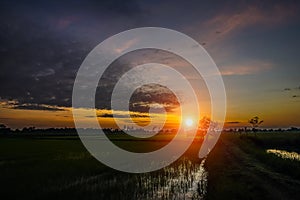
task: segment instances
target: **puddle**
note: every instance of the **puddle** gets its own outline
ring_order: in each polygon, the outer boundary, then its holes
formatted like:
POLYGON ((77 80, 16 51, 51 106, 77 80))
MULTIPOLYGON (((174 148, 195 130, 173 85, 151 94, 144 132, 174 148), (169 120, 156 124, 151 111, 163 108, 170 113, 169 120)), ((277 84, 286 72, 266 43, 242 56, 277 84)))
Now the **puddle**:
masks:
POLYGON ((284 150, 270 149, 265 150, 268 152, 266 153, 271 153, 277 155, 277 156, 282 158, 285 159, 290 159, 300 161, 300 154, 296 152, 289 152, 284 150))

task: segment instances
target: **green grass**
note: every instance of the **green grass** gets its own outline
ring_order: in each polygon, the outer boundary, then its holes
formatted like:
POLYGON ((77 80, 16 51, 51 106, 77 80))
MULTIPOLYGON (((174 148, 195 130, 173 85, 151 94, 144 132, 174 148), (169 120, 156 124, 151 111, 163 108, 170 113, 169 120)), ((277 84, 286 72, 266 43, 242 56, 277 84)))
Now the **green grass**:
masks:
POLYGON ((5 196, 8 198, 15 199, 18 197, 27 197, 28 199, 42 197, 49 192, 54 191, 58 188, 62 187, 69 182, 74 181, 79 177, 86 177, 102 173, 106 168, 91 157, 81 144, 80 140, 57 140, 35 139, 13 138, 1 138, 0 143, 0 167, 1 173, 0 177, 1 183, 1 196, 5 196))
MULTIPOLYGON (((1 199, 134 199, 136 192, 136 186, 140 179, 139 175, 123 173, 110 169, 91 157, 78 138, 73 136, 53 137, 0 137, 0 193, 1 199)), ((300 162, 280 158, 274 155, 266 153, 266 149, 272 148, 299 152, 300 142, 300 134, 294 133, 266 133, 248 134, 226 133, 221 135, 219 141, 206 160, 206 167, 208 171, 208 188, 207 199, 297 199, 300 191, 300 162)), ((149 151, 162 146, 168 142, 168 137, 161 137, 149 142, 143 141, 129 140, 120 136, 112 136, 111 139, 119 146, 135 152, 149 151)), ((201 141, 195 141, 191 147, 183 156, 196 163, 202 162, 197 156, 201 141)), ((163 170, 148 174, 152 177, 157 177, 163 170)), ((183 157, 172 165, 177 166, 182 162, 183 157)))
POLYGON ((223 134, 215 147, 208 157, 206 164, 209 174, 207 199, 298 199, 298 195, 300 191, 300 162, 281 158, 271 154, 266 153, 266 149, 271 148, 284 149, 290 151, 299 148, 299 144, 300 135, 292 133, 262 133, 257 135, 249 134, 223 134))
MULTIPOLYGON (((6 199, 98 199, 132 199, 138 179, 137 175, 119 172, 109 168, 94 159, 84 147, 81 142, 77 137, 56 137, 0 137, 0 195, 6 199)), ((161 146, 169 141, 164 139, 156 141, 151 141, 147 143, 144 141, 133 141, 122 138, 122 136, 116 136, 112 138, 117 145, 135 152, 147 151, 154 147, 161 146)), ((194 145, 187 152, 189 159, 195 162, 200 162, 196 154, 198 150, 199 145, 194 145), (195 153, 192 156, 191 152, 195 153)), ((153 177, 154 175, 160 172, 153 172, 153 177)))

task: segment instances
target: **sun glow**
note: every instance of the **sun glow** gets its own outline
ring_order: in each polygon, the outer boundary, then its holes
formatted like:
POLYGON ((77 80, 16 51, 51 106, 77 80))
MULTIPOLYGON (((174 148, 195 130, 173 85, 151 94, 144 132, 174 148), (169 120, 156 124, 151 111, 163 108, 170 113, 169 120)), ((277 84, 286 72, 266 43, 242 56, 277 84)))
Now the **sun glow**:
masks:
POLYGON ((191 127, 193 124, 193 120, 189 118, 185 120, 185 122, 186 126, 191 127))

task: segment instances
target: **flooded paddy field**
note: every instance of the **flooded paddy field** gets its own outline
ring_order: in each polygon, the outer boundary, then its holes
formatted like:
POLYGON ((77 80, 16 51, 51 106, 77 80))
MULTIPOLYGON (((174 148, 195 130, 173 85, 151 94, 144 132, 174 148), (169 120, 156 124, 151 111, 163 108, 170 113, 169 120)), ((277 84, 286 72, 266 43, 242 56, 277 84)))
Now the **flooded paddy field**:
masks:
POLYGON ((267 149, 267 153, 269 153, 277 155, 277 156, 282 158, 285 159, 289 159, 293 160, 300 161, 300 154, 296 152, 289 152, 284 150, 274 149, 267 149))
MULTIPOLYGON (((130 174, 116 171, 105 166, 93 158, 85 149, 78 138, 59 138, 0 137, 0 194, 5 199, 129 199, 236 199, 297 199, 300 189, 300 163, 296 155, 299 151, 300 143, 300 133, 259 133, 255 135, 251 134, 223 133, 219 141, 207 158, 199 159, 197 154, 202 141, 195 141, 190 149, 179 159, 169 166, 157 171, 140 174, 130 174), (280 156, 283 151, 285 156, 292 154, 294 159, 284 158, 280 156)), ((123 141, 119 139, 120 146, 130 149, 132 145, 135 151, 140 151, 140 148, 146 148, 144 144, 139 146, 137 141, 123 141)), ((161 147, 164 142, 154 141, 153 146, 161 147)))

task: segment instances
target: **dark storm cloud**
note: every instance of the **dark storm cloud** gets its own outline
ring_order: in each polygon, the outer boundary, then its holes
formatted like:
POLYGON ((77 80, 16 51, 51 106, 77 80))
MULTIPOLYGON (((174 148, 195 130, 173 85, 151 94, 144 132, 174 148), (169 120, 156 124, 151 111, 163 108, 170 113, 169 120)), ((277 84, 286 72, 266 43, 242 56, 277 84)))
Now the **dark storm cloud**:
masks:
MULTIPOLYGON (((187 33, 196 38, 200 35, 201 23, 213 18, 220 19, 223 25, 223 18, 217 17, 225 11, 225 15, 231 19, 231 10, 240 7, 249 7, 243 3, 230 3, 227 7, 223 1, 214 1, 210 4, 202 1, 158 1, 112 0, 98 1, 85 0, 49 1, 34 0, 28 1, 11 1, 0 1, 0 98, 16 100, 20 106, 25 104, 34 105, 71 106, 72 89, 77 70, 88 53, 98 44, 109 36, 128 29, 145 26, 158 26, 170 28, 187 33)), ((112 89, 117 80, 122 74, 130 69, 131 63, 130 61, 118 61, 113 65, 121 67, 112 67, 102 79, 97 91, 96 108, 110 108, 110 97, 112 89)), ((144 103, 158 103, 166 101, 170 110, 176 106, 176 102, 170 94, 160 95, 151 95, 144 93, 133 98, 135 109, 141 111, 149 109, 144 103)), ((213 37, 220 37, 228 32, 217 29, 213 26, 213 37)), ((265 3, 254 2, 261 10, 268 9, 265 3)), ((141 64, 149 61, 152 57, 142 56, 143 61, 136 63, 141 64)), ((166 56, 164 64, 171 64, 166 56)), ((242 24, 250 20, 246 20, 236 25, 242 24)), ((239 30, 229 26, 230 30, 239 30)), ((258 19, 253 14, 251 19, 258 19)), ((279 11, 281 7, 277 6, 279 11)), ((227 23, 231 25, 235 23, 227 23)))
POLYGON ((66 110, 61 108, 55 107, 49 107, 48 105, 34 104, 25 104, 21 105, 17 105, 12 108, 16 109, 29 110, 40 110, 55 111, 62 111, 66 110))
POLYGON ((229 124, 240 124, 242 122, 236 121, 232 121, 228 122, 225 123, 229 124))
POLYGON ((131 97, 129 106, 129 110, 133 111, 144 112, 148 112, 150 108, 151 105, 154 105, 153 110, 154 108, 154 111, 158 112, 163 108, 157 107, 159 108, 155 108, 156 103, 157 104, 164 106, 165 110, 167 111, 171 111, 175 108, 176 108, 180 105, 174 93, 169 89, 167 87, 156 84, 149 84, 141 87, 136 90, 131 97))
POLYGON ((5 18, 1 18, 2 27, 6 31, 1 31, 0 35, 1 49, 1 54, 0 96, 6 99, 15 99, 22 104, 25 103, 32 103, 65 106, 70 106, 70 98, 71 90, 76 71, 82 60, 86 51, 82 50, 82 44, 75 43, 72 37, 66 39, 58 37, 57 33, 43 27, 43 25, 20 16, 9 19, 10 21, 2 22, 9 17, 8 13, 5 18))
MULTIPOLYGON (((147 63, 159 63, 167 65, 174 68, 179 69, 188 65, 188 63, 179 57, 165 51, 153 49, 143 49, 145 50, 134 51, 129 53, 122 56, 116 60, 107 68, 99 82, 96 94, 96 99, 95 103, 97 108, 111 109, 111 98, 114 87, 122 75, 128 71, 136 66, 141 65, 147 63)), ((139 88, 133 93, 129 103, 129 107, 130 111, 143 112, 148 112, 151 104, 159 104, 164 106, 167 111, 171 111, 179 106, 176 96, 166 87, 156 84, 149 84, 139 88)), ((162 108, 156 108, 152 107, 154 111, 160 112, 162 108)), ((187 74, 186 77, 191 75, 187 74)), ((187 73, 187 70, 184 72, 187 73)))
MULTIPOLYGON (((78 69, 83 60, 90 50, 102 40, 105 35, 106 30, 100 29, 99 25, 105 25, 115 18, 130 17, 140 13, 139 5, 134 1, 128 1, 114 0, 112 1, 7 1, 0 2, 0 53, 0 64, 1 68, 0 79, 0 97, 3 99, 13 99, 21 104, 41 104, 63 106, 71 106, 72 86, 78 69), (94 39, 97 34, 97 40, 94 39)), ((118 23, 112 25, 112 30, 114 30, 114 26, 118 26, 118 23)), ((27 107, 31 110, 35 107, 27 107)), ((18 108, 25 108, 23 105, 18 108)))
MULTIPOLYGON (((108 114, 107 113, 103 114, 97 115, 97 117, 104 118, 128 118, 128 115, 116 114, 112 115, 114 114, 108 114)), ((131 114, 130 117, 133 118, 147 118, 150 116, 146 114, 131 114)), ((89 117, 88 115, 87 117, 89 117)))

